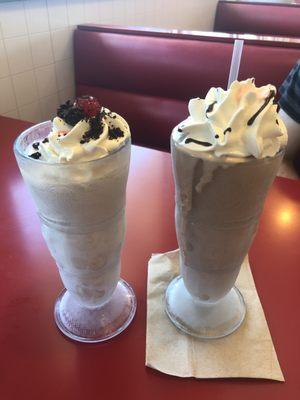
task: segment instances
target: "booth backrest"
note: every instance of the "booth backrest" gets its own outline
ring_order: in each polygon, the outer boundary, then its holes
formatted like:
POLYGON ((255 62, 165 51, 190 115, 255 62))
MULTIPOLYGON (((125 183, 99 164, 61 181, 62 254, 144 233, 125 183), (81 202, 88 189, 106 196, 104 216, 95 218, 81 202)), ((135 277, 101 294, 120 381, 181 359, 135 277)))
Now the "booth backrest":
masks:
POLYGON ((236 33, 249 33, 266 35, 291 36, 300 37, 300 4, 275 3, 264 3, 237 1, 224 1, 220 0, 217 6, 215 18, 214 31, 236 33))
MULTIPOLYGON (((188 115, 187 105, 190 98, 204 96, 211 86, 226 87, 234 40, 232 35, 213 35, 201 32, 195 33, 187 32, 183 33, 145 29, 83 25, 75 29, 74 44, 76 87, 77 95, 90 94, 98 97, 102 104, 124 116, 130 125, 134 143, 158 149, 169 150, 169 140, 171 129, 188 115)), ((278 87, 284 79, 293 65, 300 56, 300 42, 272 42, 251 40, 245 43, 239 78, 255 77, 258 85, 273 83, 278 87)))

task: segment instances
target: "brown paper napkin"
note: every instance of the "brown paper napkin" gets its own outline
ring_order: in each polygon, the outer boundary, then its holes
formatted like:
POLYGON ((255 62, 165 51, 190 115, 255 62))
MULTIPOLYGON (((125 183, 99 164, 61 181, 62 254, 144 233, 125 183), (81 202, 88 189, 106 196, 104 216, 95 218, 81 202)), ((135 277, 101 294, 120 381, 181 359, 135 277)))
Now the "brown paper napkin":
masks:
POLYGON ((173 277, 179 274, 179 265, 178 250, 162 254, 154 254, 149 261, 148 274, 147 327, 146 365, 167 374, 182 377, 209 378, 236 377, 263 378, 284 381, 284 379, 273 344, 261 304, 257 293, 247 257, 242 266, 236 284, 244 296, 247 308, 246 318, 241 327, 234 333, 224 338, 215 340, 200 340, 179 332, 168 318, 164 310, 164 294, 167 286, 173 277))

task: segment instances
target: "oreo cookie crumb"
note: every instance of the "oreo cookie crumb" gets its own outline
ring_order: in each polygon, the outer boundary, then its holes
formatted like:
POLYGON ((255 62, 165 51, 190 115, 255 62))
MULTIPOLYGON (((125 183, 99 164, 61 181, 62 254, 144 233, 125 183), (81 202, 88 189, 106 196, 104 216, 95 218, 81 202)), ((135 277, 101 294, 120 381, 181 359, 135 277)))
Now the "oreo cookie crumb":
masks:
POLYGON ((49 141, 49 139, 47 137, 43 139, 42 143, 48 143, 49 141))
POLYGON ((80 109, 75 107, 73 107, 67 112, 69 113, 65 116, 64 121, 68 124, 72 126, 74 126, 79 122, 85 118, 85 116, 83 110, 80 109))
POLYGON ((63 119, 65 119, 65 117, 69 111, 72 107, 73 106, 70 100, 69 100, 65 103, 60 105, 58 109, 57 110, 57 116, 63 119))
POLYGON ((34 152, 36 153, 32 153, 32 154, 28 156, 34 159, 39 159, 41 157, 41 153, 39 152, 34 152))
POLYGON ((84 111, 80 108, 75 106, 68 100, 67 102, 61 105, 60 106, 57 111, 57 116, 64 120, 68 125, 74 126, 80 121, 84 119, 85 117, 84 111))
POLYGON ((105 114, 101 111, 102 112, 98 112, 96 116, 89 119, 89 121, 90 129, 86 132, 85 132, 80 141, 81 144, 87 143, 91 140, 97 140, 103 132, 104 126, 102 120, 105 114))
POLYGON ((39 142, 34 142, 32 145, 32 147, 36 150, 38 150, 39 146, 39 142))
POLYGON ((113 140, 117 139, 121 137, 124 137, 124 132, 119 128, 109 128, 109 131, 108 136, 109 140, 113 140))

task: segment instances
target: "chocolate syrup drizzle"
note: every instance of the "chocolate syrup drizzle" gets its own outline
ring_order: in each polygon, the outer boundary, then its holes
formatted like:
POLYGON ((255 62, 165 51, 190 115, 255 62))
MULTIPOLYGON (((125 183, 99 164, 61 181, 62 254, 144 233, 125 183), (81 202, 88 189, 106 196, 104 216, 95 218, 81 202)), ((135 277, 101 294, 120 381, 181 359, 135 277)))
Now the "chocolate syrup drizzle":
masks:
POLYGON ((212 143, 201 141, 191 138, 187 138, 185 141, 185 144, 194 143, 201 145, 205 147, 209 147, 212 146, 212 143))
MULTIPOLYGON (((275 96, 276 94, 274 90, 271 90, 269 94, 266 98, 263 104, 255 114, 248 120, 247 125, 250 126, 254 123, 256 119, 269 103, 275 96)), ((188 138, 185 140, 185 144, 194 143, 205 147, 209 147, 212 146, 212 143, 201 141, 192 138, 188 138)), ((218 102, 216 101, 215 101, 208 106, 206 110, 206 114, 212 112, 215 104, 218 102)), ((232 129, 233 128, 229 127, 224 130, 223 134, 226 135, 227 132, 232 132, 232 129)), ((215 138, 218 139, 220 135, 215 135, 215 138)), ((276 120, 276 124, 280 125, 279 124, 278 120, 276 120)), ((178 129, 179 132, 182 132, 182 129, 178 129)), ((254 79, 252 79, 253 84, 254 83, 254 79)))
POLYGON ((212 112, 214 107, 217 102, 218 101, 215 101, 209 105, 206 110, 206 117, 208 112, 209 113, 212 112))
POLYGON ((229 126, 228 128, 224 130, 223 134, 226 135, 227 132, 231 132, 232 130, 231 126, 230 128, 229 126))
POLYGON ((248 120, 247 125, 250 126, 254 123, 255 120, 264 109, 275 96, 276 94, 274 90, 271 90, 269 95, 268 96, 265 100, 263 104, 255 114, 248 120))

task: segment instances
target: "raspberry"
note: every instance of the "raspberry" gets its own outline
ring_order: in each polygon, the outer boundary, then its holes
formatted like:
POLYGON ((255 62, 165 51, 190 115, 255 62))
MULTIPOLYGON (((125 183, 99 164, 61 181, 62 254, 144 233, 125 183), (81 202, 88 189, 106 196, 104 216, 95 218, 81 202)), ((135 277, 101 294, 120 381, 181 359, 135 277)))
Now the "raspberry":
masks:
POLYGON ((83 96, 81 97, 76 99, 74 105, 74 106, 82 109, 86 117, 94 117, 101 111, 101 107, 98 101, 95 97, 89 96, 83 96))

